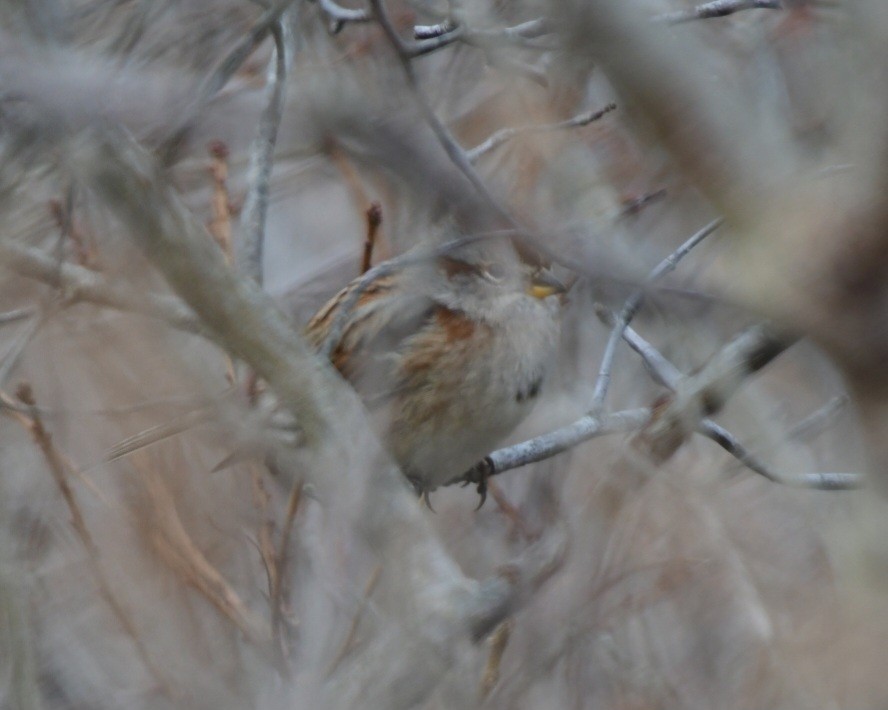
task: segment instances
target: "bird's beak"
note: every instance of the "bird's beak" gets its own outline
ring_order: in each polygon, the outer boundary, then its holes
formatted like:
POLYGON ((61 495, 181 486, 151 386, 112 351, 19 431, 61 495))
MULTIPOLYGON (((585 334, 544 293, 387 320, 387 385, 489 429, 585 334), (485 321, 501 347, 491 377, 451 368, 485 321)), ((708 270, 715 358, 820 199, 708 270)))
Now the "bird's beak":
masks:
POLYGON ((560 281, 549 271, 539 270, 533 275, 528 291, 529 295, 539 299, 543 299, 556 294, 564 294, 567 290, 564 284, 560 281))

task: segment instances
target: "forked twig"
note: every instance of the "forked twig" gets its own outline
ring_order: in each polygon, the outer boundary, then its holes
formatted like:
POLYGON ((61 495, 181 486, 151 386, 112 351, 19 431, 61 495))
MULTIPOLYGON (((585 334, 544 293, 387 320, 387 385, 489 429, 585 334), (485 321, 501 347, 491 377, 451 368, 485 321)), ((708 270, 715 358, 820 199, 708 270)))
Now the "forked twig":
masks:
MULTIPOLYGON (((624 303, 609 336, 600 366, 592 397, 591 412, 596 413, 602 411, 610 382, 612 369, 617 346, 627 325, 631 322, 643 303, 646 293, 643 287, 631 295, 624 303)), ((652 283, 674 270, 679 262, 694 248, 721 225, 722 219, 715 219, 694 234, 652 270, 645 281, 645 285, 652 283)))

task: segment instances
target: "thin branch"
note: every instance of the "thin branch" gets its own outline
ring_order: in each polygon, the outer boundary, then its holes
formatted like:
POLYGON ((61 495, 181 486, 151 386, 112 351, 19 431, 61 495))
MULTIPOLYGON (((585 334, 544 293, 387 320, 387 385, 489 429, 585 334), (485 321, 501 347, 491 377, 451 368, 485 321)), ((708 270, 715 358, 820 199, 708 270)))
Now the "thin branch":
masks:
POLYGON ((281 654, 286 655, 283 634, 283 604, 284 580, 286 579, 289 554, 290 540, 296 517, 302 497, 303 483, 300 479, 294 483, 289 496, 286 514, 282 527, 281 537, 274 563, 275 571, 274 584, 271 591, 272 633, 277 647, 281 654))
POLYGON ((469 160, 474 163, 480 156, 498 147, 517 135, 528 133, 534 133, 555 131, 584 126, 601 119, 606 114, 616 109, 616 103, 610 103, 600 110, 585 112, 567 120, 551 124, 535 125, 528 125, 502 129, 497 131, 476 147, 465 152, 469 160))
POLYGON ((776 333, 768 327, 757 325, 745 330, 720 351, 697 373, 680 381, 671 400, 659 411, 646 430, 643 437, 655 459, 661 461, 669 458, 682 443, 688 433, 693 431, 701 420, 718 412, 749 375, 758 371, 796 342, 796 337, 783 333, 776 333))
POLYGON ((195 92, 195 96, 176 129, 172 131, 159 150, 159 154, 168 162, 177 151, 186 138, 196 118, 209 102, 230 80, 246 60, 265 39, 295 0, 278 0, 267 9, 250 29, 247 35, 240 40, 221 61, 215 70, 200 83, 195 92))
POLYGON ((215 410, 212 406, 194 409, 186 412, 177 417, 145 429, 123 439, 106 452, 103 458, 103 462, 112 462, 144 448, 191 429, 198 425, 212 420, 215 410))
POLYGON ((429 54, 450 45, 467 37, 467 29, 462 25, 456 25, 454 28, 445 34, 413 42, 402 41, 402 48, 405 56, 411 58, 415 58, 429 54))
POLYGON ((509 27, 488 29, 474 29, 464 24, 451 20, 429 26, 414 26, 415 43, 404 42, 403 46, 406 54, 413 58, 433 52, 458 41, 485 50, 504 45, 517 46, 522 48, 543 50, 551 48, 535 41, 552 32, 551 22, 542 17, 509 27))
POLYGON ((263 283, 263 261, 265 228, 269 195, 269 185, 278 131, 283 112, 287 73, 291 62, 290 49, 293 39, 287 23, 282 18, 271 25, 270 31, 274 39, 275 48, 272 65, 269 69, 266 103, 250 151, 250 164, 247 180, 249 186, 241 215, 241 236, 237 252, 237 263, 240 270, 259 284, 263 283))
POLYGON ((100 273, 66 262, 59 264, 55 259, 41 251, 8 242, 0 242, 0 265, 21 275, 41 281, 62 291, 67 301, 74 303, 81 301, 155 317, 178 329, 194 333, 205 333, 205 330, 193 313, 180 299, 160 294, 136 292, 113 282, 100 273))
MULTIPOLYGON (((697 431, 712 440, 738 459, 746 467, 776 483, 819 490, 848 490, 860 487, 863 483, 862 475, 855 473, 827 473, 811 472, 788 477, 774 473, 753 454, 746 449, 732 433, 708 418, 704 418, 698 424, 697 431)), ((630 327, 626 327, 623 334, 625 340, 641 357, 653 380, 675 392, 682 384, 684 375, 652 345, 630 327)), ((838 398, 797 425, 805 425, 810 419, 812 426, 818 426, 823 418, 832 416, 836 407, 841 406, 842 398, 838 398)), ((617 317, 607 309, 598 309, 597 313, 607 325, 612 325, 617 317)))
POLYGON ((261 647, 271 638, 270 630, 249 608, 219 571, 207 558, 195 542, 184 525, 177 511, 174 499, 168 487, 156 472, 143 463, 136 463, 142 474, 139 479, 150 502, 150 511, 152 523, 150 527, 152 545, 168 566, 180 576, 182 581, 194 588, 225 618, 235 625, 248 641, 261 647))
POLYGON ((518 532, 526 541, 531 542, 540 538, 542 531, 531 527, 519 510, 509 501, 500 487, 494 480, 487 482, 487 489, 500 511, 513 525, 518 532))
MULTIPOLYGON (((598 375, 593 392, 591 410, 595 414, 602 410, 610 382, 612 369, 617 346, 627 325, 631 322, 643 303, 646 293, 645 289, 641 288, 631 295, 624 303, 609 336, 601 362, 598 375)), ((651 284, 674 270, 679 262, 694 248, 721 225, 722 219, 715 219, 694 234, 652 270, 645 281, 645 285, 651 284)))
POLYGON ((459 23, 450 17, 442 22, 432 25, 417 25, 413 27, 414 34, 414 38, 418 40, 435 38, 449 33, 456 29, 459 23))
POLYGON ((568 425, 548 433, 506 448, 494 451, 464 474, 444 485, 460 483, 478 483, 487 478, 504 472, 546 459, 568 450, 590 439, 607 434, 636 431, 650 419, 650 411, 646 409, 635 409, 599 416, 585 415, 568 425))
POLYGON ((617 220, 624 219, 634 216, 640 213, 644 207, 665 197, 667 193, 666 188, 661 188, 624 201, 622 207, 617 216, 617 220))
POLYGON ((237 43, 220 63, 216 70, 203 82, 197 93, 197 107, 200 108, 223 88, 246 60, 265 39, 273 29, 280 22, 281 17, 292 4, 294 0, 281 0, 272 4, 249 30, 248 34, 237 43))
POLYGON ((230 197, 227 182, 229 171, 228 161, 229 153, 227 145, 222 140, 213 140, 207 147, 211 160, 209 170, 213 184, 211 203, 211 218, 208 224, 208 230, 222 251, 225 256, 227 263, 231 264, 233 260, 230 197))
POLYGON ((852 490, 860 488, 864 485, 864 478, 861 474, 844 472, 822 472, 805 473, 789 476, 776 473, 770 469, 745 447, 725 428, 708 419, 702 421, 698 431, 714 441, 748 468, 773 482, 784 485, 815 490, 831 491, 852 490))
POLYGON ((370 0, 373 13, 398 56, 409 87, 426 121, 431 128, 450 159, 475 188, 495 214, 504 219, 509 226, 517 227, 516 222, 494 197, 473 167, 468 157, 463 149, 436 115, 420 85, 416 78, 411 62, 411 48, 399 35, 385 8, 383 0, 370 0))
MULTIPOLYGON (((485 38, 526 39, 535 39, 551 32, 551 23, 545 18, 537 18, 509 27, 496 29, 470 30, 470 34, 475 37, 485 38)), ((414 38, 418 40, 435 38, 452 32, 461 24, 451 18, 434 25, 417 25, 413 28, 414 38)))
POLYGON ((377 202, 373 202, 366 211, 367 234, 365 239, 360 272, 362 275, 367 273, 370 269, 372 265, 372 258, 380 225, 382 224, 382 212, 381 205, 377 202))
POLYGON ((4 325, 10 323, 29 318, 37 313, 37 309, 32 306, 28 306, 1 313, 0 314, 0 325, 4 325))
POLYGON ((779 0, 713 0, 713 1, 701 4, 686 10, 663 13, 655 16, 653 21, 669 24, 678 24, 696 20, 725 17, 740 11, 752 9, 771 9, 778 10, 783 9, 783 3, 779 0))
POLYGON ((499 680, 502 657, 508 644, 514 624, 514 620, 505 620, 492 634, 488 642, 490 650, 481 681, 479 691, 481 699, 486 699, 499 680))
POLYGON ((0 362, 0 387, 5 386, 8 377, 15 368, 28 345, 48 318, 48 313, 42 312, 37 315, 18 332, 13 339, 10 346, 0 362))
POLYGON ((840 395, 832 399, 819 409, 793 425, 786 433, 787 438, 794 439, 806 439, 816 436, 832 424, 836 418, 847 406, 850 398, 846 395, 840 395))
POLYGON ((319 5, 324 13, 330 18, 332 24, 331 29, 332 34, 338 34, 347 23, 366 23, 374 20, 373 14, 369 11, 364 9, 353 9, 343 7, 333 0, 319 0, 319 5))
POLYGON ((775 131, 744 119, 744 98, 731 86, 718 84, 705 59, 708 55, 696 38, 667 33, 653 23, 641 21, 636 4, 618 0, 599 0, 595 2, 566 3, 558 25, 566 50, 597 61, 618 94, 649 119, 652 129, 686 174, 711 201, 719 213, 736 225, 746 224, 756 217, 775 193, 776 185, 787 176, 795 162, 781 136, 775 131), (697 57, 698 61, 685 61, 690 56, 697 57))

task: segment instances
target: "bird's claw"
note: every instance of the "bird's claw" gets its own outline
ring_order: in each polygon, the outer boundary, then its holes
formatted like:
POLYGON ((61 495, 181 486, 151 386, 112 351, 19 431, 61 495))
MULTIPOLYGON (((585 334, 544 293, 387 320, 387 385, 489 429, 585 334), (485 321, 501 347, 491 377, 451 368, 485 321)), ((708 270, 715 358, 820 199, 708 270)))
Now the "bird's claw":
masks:
POLYGON ((485 475, 477 484, 476 490, 480 498, 479 502, 475 510, 476 512, 481 509, 486 501, 488 488, 487 483, 487 478, 485 475))
POLYGON ((436 514, 436 512, 430 501, 430 492, 419 478, 414 476, 408 476, 408 479, 419 499, 420 503, 436 514))
POLYGON ((486 501, 488 489, 488 480, 492 467, 492 462, 489 458, 485 458, 477 468, 478 473, 478 477, 476 490, 480 498, 478 505, 474 511, 479 511, 486 501))

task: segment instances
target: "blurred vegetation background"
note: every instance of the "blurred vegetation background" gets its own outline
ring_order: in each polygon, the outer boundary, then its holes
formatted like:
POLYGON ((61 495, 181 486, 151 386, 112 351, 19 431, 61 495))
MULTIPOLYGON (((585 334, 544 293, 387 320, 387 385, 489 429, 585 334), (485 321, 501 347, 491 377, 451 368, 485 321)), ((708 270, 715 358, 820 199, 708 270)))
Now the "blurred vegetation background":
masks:
POLYGON ((821 1, 397 0, 339 4, 334 0, 17 0, 0 6, 0 705, 12 708, 720 708, 879 708, 888 705, 883 653, 888 636, 885 492, 888 473, 888 161, 888 6, 879 0, 821 1), (506 230, 543 255, 572 284, 555 378, 535 410, 504 447, 581 422, 588 434, 526 466, 497 468, 482 508, 472 487, 451 486, 433 493, 434 512, 421 506, 383 458, 350 391, 303 346, 298 332, 319 305, 361 272, 367 239, 373 264, 452 236, 506 230), (272 391, 295 420, 301 443, 281 443, 257 395, 272 391), (697 233, 693 250, 675 251, 697 233))

